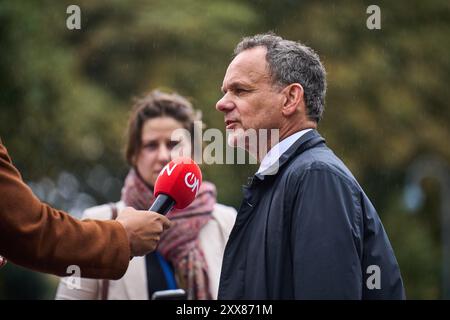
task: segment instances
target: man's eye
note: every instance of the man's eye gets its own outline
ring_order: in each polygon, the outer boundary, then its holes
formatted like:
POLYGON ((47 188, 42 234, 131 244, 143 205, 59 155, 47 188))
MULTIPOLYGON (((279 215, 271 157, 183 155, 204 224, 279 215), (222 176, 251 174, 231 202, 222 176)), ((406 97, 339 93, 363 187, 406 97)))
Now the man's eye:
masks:
POLYGON ((240 88, 236 88, 238 89, 235 89, 235 93, 238 94, 243 94, 249 92, 249 90, 244 89, 240 88))

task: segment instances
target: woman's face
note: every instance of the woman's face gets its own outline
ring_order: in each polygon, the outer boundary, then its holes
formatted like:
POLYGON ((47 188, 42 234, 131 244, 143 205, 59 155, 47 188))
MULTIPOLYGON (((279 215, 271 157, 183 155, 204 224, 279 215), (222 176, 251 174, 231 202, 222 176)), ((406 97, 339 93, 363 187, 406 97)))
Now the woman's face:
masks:
POLYGON ((148 119, 144 124, 142 128, 141 139, 141 147, 134 159, 134 164, 142 178, 153 187, 157 177, 164 166, 171 160, 180 155, 190 156, 190 140, 188 134, 178 134, 186 130, 178 131, 174 130, 183 129, 182 123, 170 117, 158 117, 156 118, 148 119))

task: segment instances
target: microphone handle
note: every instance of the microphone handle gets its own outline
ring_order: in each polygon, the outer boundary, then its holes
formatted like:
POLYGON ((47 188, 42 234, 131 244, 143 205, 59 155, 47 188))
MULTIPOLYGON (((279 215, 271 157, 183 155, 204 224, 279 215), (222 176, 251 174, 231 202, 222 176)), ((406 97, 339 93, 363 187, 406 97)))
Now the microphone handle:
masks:
POLYGON ((153 203, 149 210, 152 211, 159 213, 163 215, 167 214, 173 207, 175 205, 175 201, 169 196, 165 194, 159 194, 153 203))

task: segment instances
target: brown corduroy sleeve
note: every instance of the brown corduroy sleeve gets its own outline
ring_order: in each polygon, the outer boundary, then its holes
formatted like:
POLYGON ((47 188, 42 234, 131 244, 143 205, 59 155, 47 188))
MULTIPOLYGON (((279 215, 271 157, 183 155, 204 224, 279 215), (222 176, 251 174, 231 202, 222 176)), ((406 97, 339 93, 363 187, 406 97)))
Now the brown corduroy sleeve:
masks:
POLYGON ((31 190, 22 180, 19 172, 13 165, 5 147, 0 141, 0 254, 13 263, 38 271, 64 276, 72 275, 72 272, 68 272, 68 267, 72 265, 78 266, 81 272, 80 277, 117 279, 123 276, 128 266, 130 254, 130 250, 126 232, 122 225, 116 221, 102 221, 90 220, 80 221, 43 203, 33 194, 31 190))

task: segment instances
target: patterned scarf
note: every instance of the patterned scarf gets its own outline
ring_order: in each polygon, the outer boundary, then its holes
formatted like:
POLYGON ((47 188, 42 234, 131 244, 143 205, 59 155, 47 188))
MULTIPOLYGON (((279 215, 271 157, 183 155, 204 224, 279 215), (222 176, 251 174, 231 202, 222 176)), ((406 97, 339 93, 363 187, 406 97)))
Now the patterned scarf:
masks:
POLYGON ((0 268, 4 266, 7 262, 7 261, 4 257, 0 256, 0 268))
MULTIPOLYGON (((207 182, 203 182, 200 187, 197 197, 189 206, 182 210, 174 209, 166 215, 172 222, 172 226, 162 234, 160 242, 158 246, 158 251, 173 265, 178 283, 180 287, 186 290, 187 294, 187 298, 191 300, 196 299, 203 300, 212 298, 209 288, 208 271, 208 267, 198 238, 200 230, 208 223, 211 218, 211 213, 216 202, 216 187, 211 183, 207 182)), ((131 169, 125 180, 125 184, 122 190, 122 199, 126 205, 142 210, 147 210, 151 205, 155 199, 151 190, 133 168, 131 169)))

